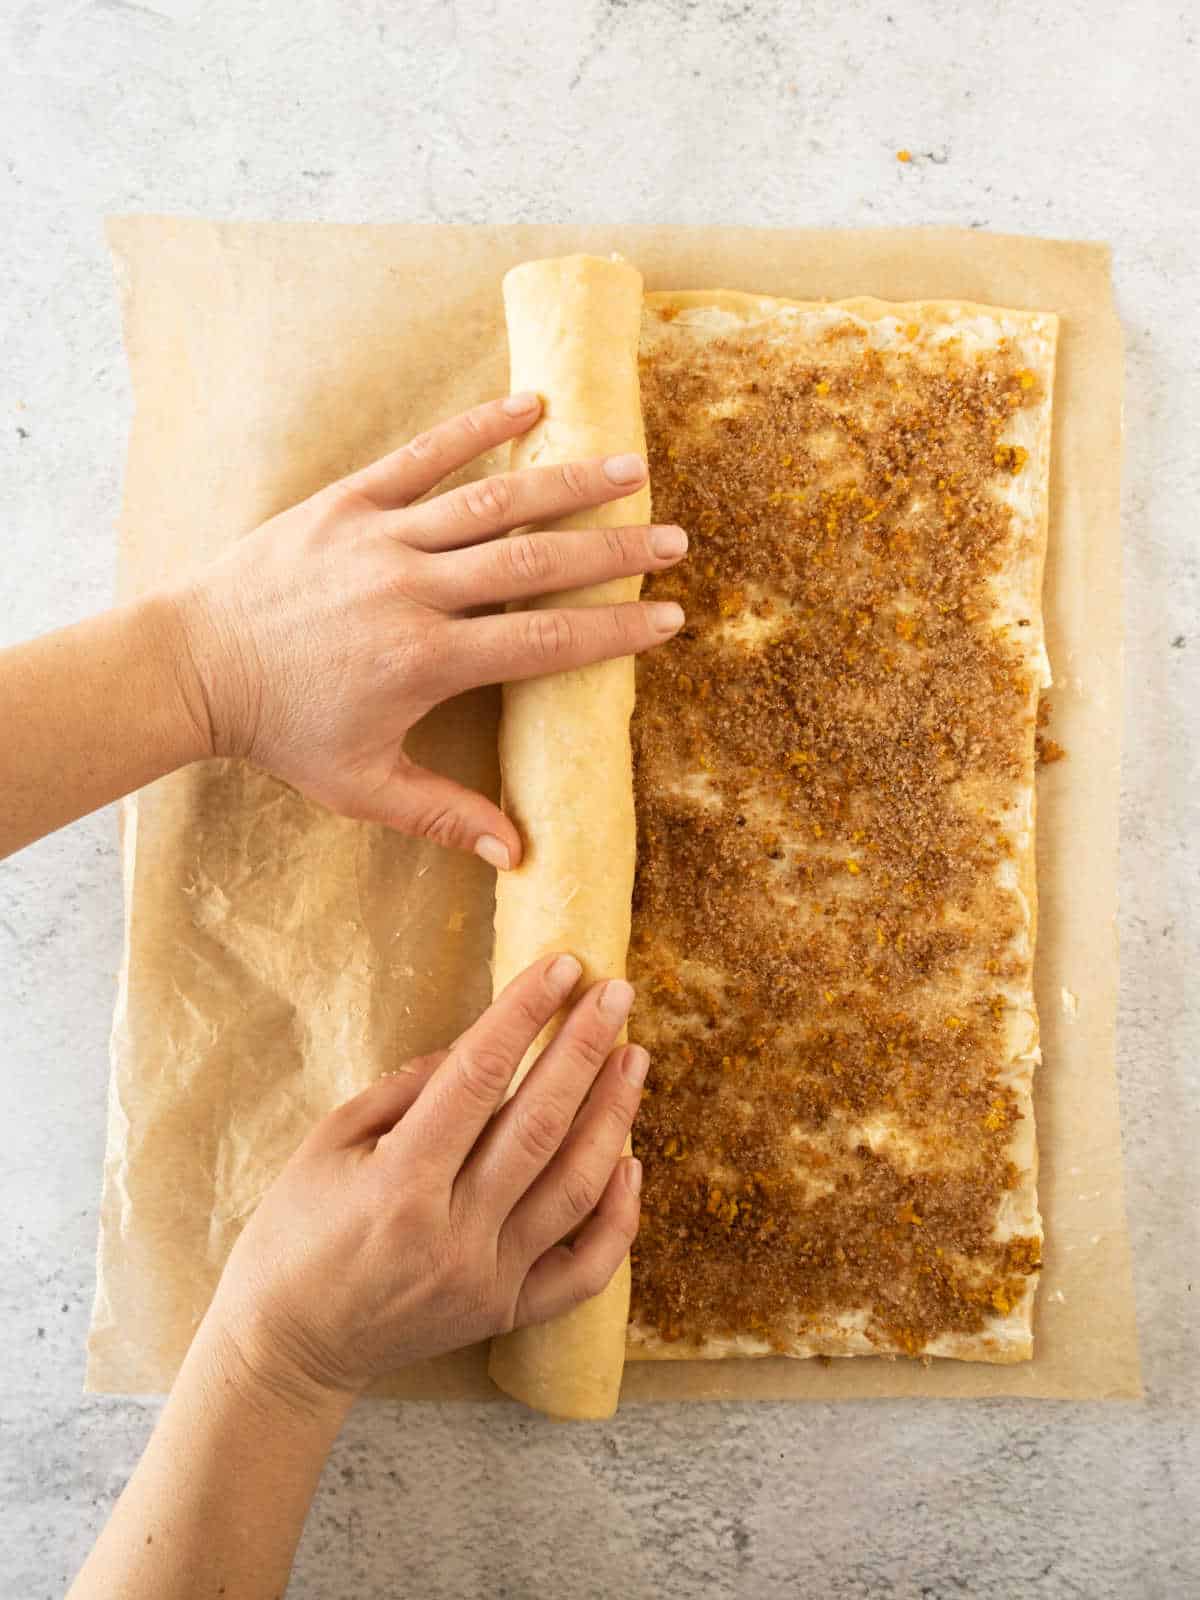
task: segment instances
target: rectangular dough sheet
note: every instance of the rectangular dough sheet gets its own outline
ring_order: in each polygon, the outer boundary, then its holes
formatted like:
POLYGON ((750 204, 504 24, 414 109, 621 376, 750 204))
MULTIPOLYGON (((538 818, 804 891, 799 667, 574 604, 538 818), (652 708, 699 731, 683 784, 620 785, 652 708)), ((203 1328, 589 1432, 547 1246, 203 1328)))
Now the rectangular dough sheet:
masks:
POLYGON ((642 1232, 634 1250, 631 1357, 902 1354, 1006 1362, 1028 1359, 1043 1228, 1037 1206, 1032 1074, 1039 1055, 1032 977, 1036 916, 1033 846, 1035 736, 1039 691, 1050 683, 1041 615, 1056 317, 967 304, 797 303, 730 293, 649 295, 640 348, 655 520, 681 522, 692 539, 688 561, 647 588, 683 602, 689 619, 681 638, 638 662, 634 747, 639 838, 630 973, 640 992, 631 1032, 653 1055, 648 1098, 634 1138, 646 1170, 642 1232))

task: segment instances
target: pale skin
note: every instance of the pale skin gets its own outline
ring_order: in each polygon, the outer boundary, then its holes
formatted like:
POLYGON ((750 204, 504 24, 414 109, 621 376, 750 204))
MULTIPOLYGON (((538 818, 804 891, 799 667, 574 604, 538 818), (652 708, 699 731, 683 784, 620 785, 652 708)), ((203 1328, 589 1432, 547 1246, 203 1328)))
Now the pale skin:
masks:
MULTIPOLYGON (((579 989, 580 963, 563 951, 529 967, 461 1037, 433 1056, 409 1062, 319 1122, 271 1186, 237 1243, 145 1453, 70 1593, 74 1600, 272 1600, 282 1595, 320 1469, 352 1402, 374 1378, 409 1362, 557 1315, 603 1288, 626 1254, 638 1224, 640 1165, 622 1153, 649 1064, 642 1048, 618 1043, 634 994, 619 978, 579 989), (520 1059, 556 1014, 562 1025, 511 1098, 505 1099, 520 1059)), ((178 586, 0 655, 0 856, 195 759, 243 756, 336 810, 473 852, 502 871, 520 864, 522 839, 493 801, 412 764, 402 749, 409 727, 441 700, 479 684, 542 674, 646 649, 672 636, 683 620, 677 606, 645 604, 478 615, 476 609, 668 567, 687 551, 679 528, 502 534, 626 496, 645 480, 645 463, 633 456, 502 475, 442 494, 431 493, 447 474, 533 425, 538 398, 516 395, 451 420, 239 539, 220 562, 178 586)))

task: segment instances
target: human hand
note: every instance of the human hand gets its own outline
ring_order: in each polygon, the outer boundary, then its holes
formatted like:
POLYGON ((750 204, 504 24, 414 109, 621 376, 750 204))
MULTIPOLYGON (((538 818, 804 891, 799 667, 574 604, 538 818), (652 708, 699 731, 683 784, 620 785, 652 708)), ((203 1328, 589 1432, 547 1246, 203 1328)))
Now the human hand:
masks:
POLYGON ((539 397, 525 394, 490 403, 449 421, 265 523, 176 593, 202 755, 242 755, 337 811, 475 852, 499 869, 518 864, 522 843, 515 827, 489 799, 411 762, 402 745, 411 726, 441 700, 482 684, 542 675, 644 650, 674 634, 684 618, 671 602, 549 609, 471 617, 470 610, 666 568, 683 556, 688 541, 677 527, 636 527, 498 536, 630 495, 644 482, 646 469, 641 457, 623 456, 493 476, 422 501, 418 498, 477 455, 527 430, 539 417, 539 397))
POLYGON ((521 1058, 575 987, 581 968, 572 956, 545 957, 516 978, 449 1050, 411 1062, 322 1119, 268 1190, 231 1254, 206 1321, 208 1335, 230 1342, 259 1382, 304 1397, 354 1394, 379 1374, 522 1325, 547 1320, 601 1291, 627 1253, 639 1222, 640 1163, 621 1154, 638 1105, 649 1059, 638 1045, 614 1046, 632 1001, 632 988, 619 979, 593 985, 581 996, 507 1105, 503 1098, 521 1058))

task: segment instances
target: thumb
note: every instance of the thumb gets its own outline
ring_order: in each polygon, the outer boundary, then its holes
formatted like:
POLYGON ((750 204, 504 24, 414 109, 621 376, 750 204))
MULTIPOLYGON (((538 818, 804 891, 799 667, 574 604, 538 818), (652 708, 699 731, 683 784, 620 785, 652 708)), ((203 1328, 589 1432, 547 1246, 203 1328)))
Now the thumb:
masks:
POLYGON ((517 865, 521 858, 521 839, 511 820, 485 796, 403 757, 392 777, 355 810, 363 820, 376 821, 408 835, 425 838, 444 847, 470 851, 500 871, 517 865))

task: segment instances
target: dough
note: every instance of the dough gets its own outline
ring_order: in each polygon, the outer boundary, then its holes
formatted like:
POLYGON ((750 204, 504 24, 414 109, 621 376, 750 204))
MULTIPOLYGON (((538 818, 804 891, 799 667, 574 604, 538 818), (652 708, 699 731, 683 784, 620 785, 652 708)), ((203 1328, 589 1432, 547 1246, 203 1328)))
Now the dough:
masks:
MULTIPOLYGON (((514 451, 514 466, 642 447, 638 319, 657 514, 689 528, 690 560, 653 584, 689 608, 685 633, 638 665, 638 798, 644 835, 631 973, 640 988, 632 1031, 652 1049, 651 1091, 634 1137, 648 1174, 629 1331, 629 1273, 559 1322, 494 1340, 489 1372, 506 1391, 557 1417, 604 1417, 616 1407, 625 1343, 631 1359, 900 1354, 1008 1362, 1028 1358, 1041 1240, 1030 1082, 1039 1051, 1031 982, 1035 925, 1033 760, 1038 691, 1050 681, 1040 622, 1056 318, 959 303, 798 303, 724 292, 650 295, 643 310, 639 274, 622 263, 575 257, 522 265, 504 280, 514 388, 536 387, 547 399, 544 420, 514 451), (872 671, 890 661, 896 673, 886 716, 926 741, 909 770, 945 776, 927 788, 950 832, 939 846, 899 764, 857 771, 820 719, 746 685, 801 670, 800 611, 838 645, 807 704, 836 700, 870 726, 872 671), (937 650, 964 650, 962 671, 1008 674, 1009 690, 986 707, 997 758, 970 703, 946 721, 947 660, 937 650), (870 969, 829 977, 870 924, 870 969), (862 500, 893 443, 895 487, 862 500), (927 860, 928 878, 890 879, 906 851, 927 860), (875 589, 856 611, 866 551, 873 551, 875 589), (919 440, 950 476, 924 481, 919 440), (794 517, 800 570, 779 538, 794 517), (891 1033, 875 1002, 895 992, 891 1033), (795 1103, 780 1086, 794 1060, 795 1103)), ((636 849, 629 737, 635 665, 628 660, 506 687, 500 741, 505 803, 527 842, 523 867, 497 881, 495 987, 549 949, 573 949, 590 978, 625 970, 636 849)), ((645 492, 573 523, 648 521, 645 492)), ((583 602, 636 595, 629 580, 569 597, 583 602)))
POLYGON ((1041 618, 1055 318, 964 304, 799 304, 732 293, 649 296, 642 341, 643 387, 657 513, 691 532, 690 560, 653 581, 656 594, 682 600, 689 624, 677 640, 639 662, 634 736, 640 850, 630 974, 640 989, 634 1029, 654 1063, 634 1142, 646 1168, 642 1230, 635 1248, 631 1354, 651 1357, 900 1354, 1009 1362, 1028 1358, 1041 1240, 1030 1082, 1039 1051, 1031 980, 1036 908, 1033 868, 1034 738, 1039 690, 1049 681, 1041 618))
MULTIPOLYGON (((505 686, 499 740, 504 803, 525 841, 522 865, 497 877, 494 990, 544 953, 565 949, 581 959, 585 982, 625 974, 635 851, 635 829, 628 725, 634 696, 634 664, 629 658, 505 686)), ((622 262, 577 256, 525 264, 509 272, 503 283, 513 392, 532 388, 544 397, 543 419, 512 450, 514 469, 645 449, 639 394, 637 358, 642 299, 641 274, 622 262)), ((567 1419, 603 1418, 615 1411, 623 1365, 630 1282, 627 1262, 600 1296, 550 1324, 527 1328, 493 1341, 488 1372, 501 1389, 537 1408, 567 1419)), ((649 522, 649 489, 555 525, 583 529, 649 522)), ((641 581, 635 577, 543 599, 542 606, 635 600, 641 581)), ((517 1084, 545 1041, 541 1040, 522 1067, 517 1084)))

